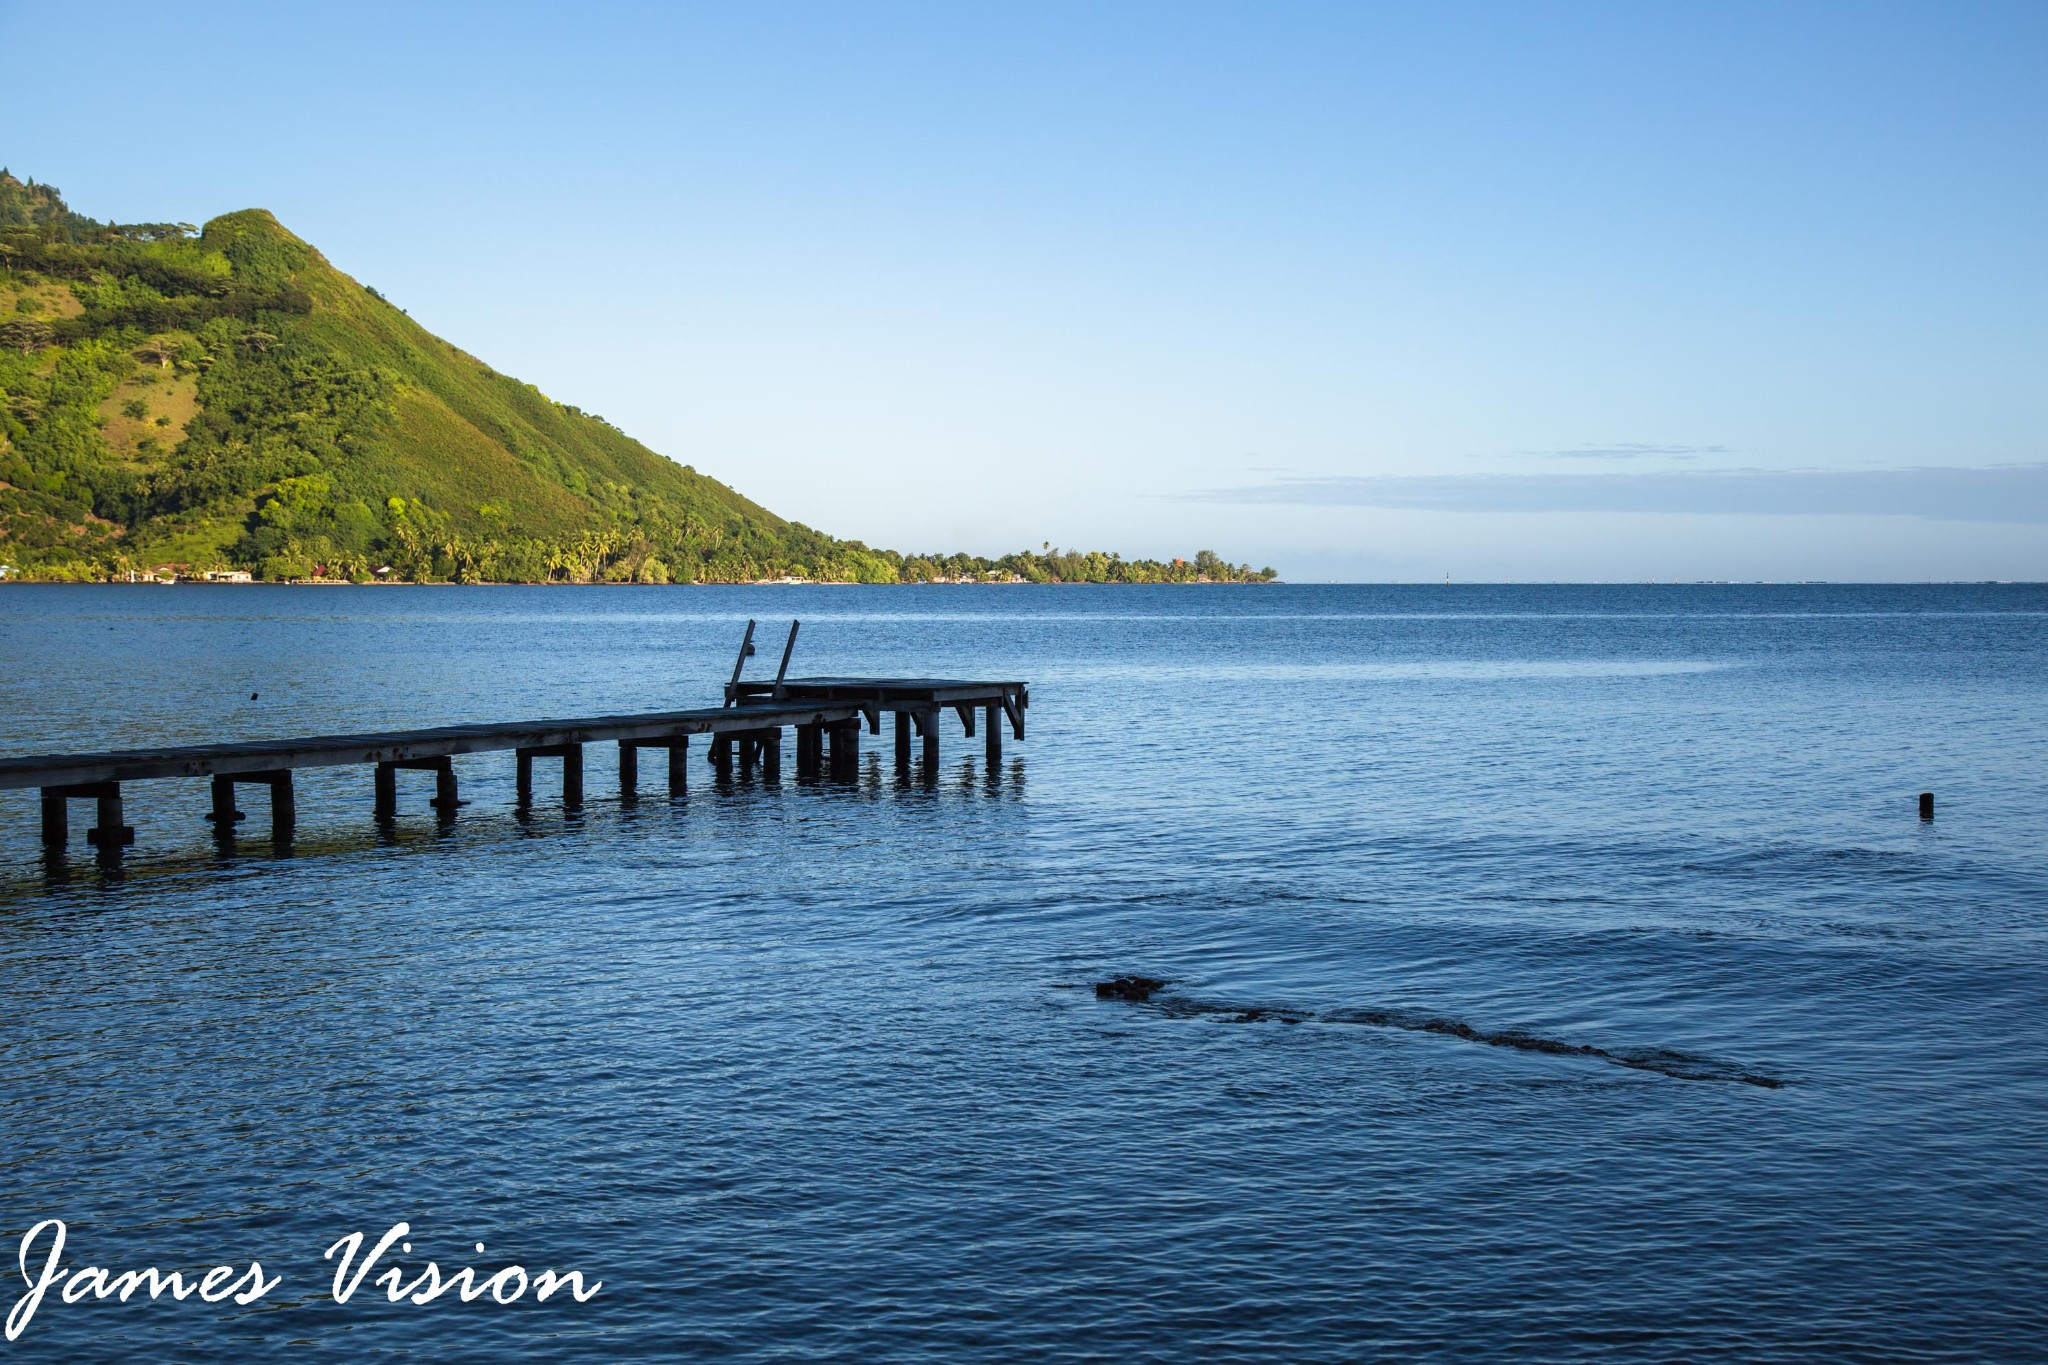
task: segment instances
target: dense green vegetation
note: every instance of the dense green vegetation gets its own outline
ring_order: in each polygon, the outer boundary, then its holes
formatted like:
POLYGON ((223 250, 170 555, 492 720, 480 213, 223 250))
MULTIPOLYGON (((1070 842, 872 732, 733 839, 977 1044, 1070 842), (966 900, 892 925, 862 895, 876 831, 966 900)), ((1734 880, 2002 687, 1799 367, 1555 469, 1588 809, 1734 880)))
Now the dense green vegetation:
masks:
POLYGON ((723 484, 660 456, 598 418, 552 400, 425 331, 396 307, 340 272, 261 209, 223 215, 204 225, 100 223, 69 211, 56 190, 0 172, 0 559, 28 578, 102 578, 134 571, 247 568, 265 580, 384 577, 416 581, 739 582, 781 577, 880 583, 975 578, 1078 582, 1233 581, 1272 578, 1207 553, 1169 563, 1052 550, 988 559, 879 551, 783 520, 723 484))

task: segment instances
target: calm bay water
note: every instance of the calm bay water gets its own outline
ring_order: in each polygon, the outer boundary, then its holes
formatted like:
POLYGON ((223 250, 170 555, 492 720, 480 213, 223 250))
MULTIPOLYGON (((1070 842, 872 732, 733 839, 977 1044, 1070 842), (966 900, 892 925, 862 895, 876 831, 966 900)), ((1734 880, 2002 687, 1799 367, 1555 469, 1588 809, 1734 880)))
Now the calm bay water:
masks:
POLYGON ((643 1359, 2046 1359, 2048 1171, 2048 589, 1762 587, 1058 589, 12 589, 0 592, 0 753, 709 705, 748 615, 763 619, 769 671, 787 617, 804 618, 796 671, 1021 677, 1032 682, 1031 735, 992 772, 953 728, 936 785, 900 785, 872 739, 853 787, 715 785, 700 753, 687 799, 614 797, 609 753, 592 752, 586 810, 514 812, 509 754, 457 760, 469 807, 443 832, 409 784, 396 840, 375 837, 367 770, 303 775, 295 855, 212 849, 200 781, 131 786, 138 847, 120 874, 41 860, 32 793, 0 793, 0 1301, 19 1296, 13 1243, 41 1217, 67 1219, 72 1263, 191 1268, 258 1257, 284 1284, 253 1306, 47 1301, 13 1351, 26 1358, 643 1359), (577 1268, 605 1285, 590 1303, 330 1302, 328 1244, 407 1219, 419 1264, 577 1268), (1096 999, 1091 983, 1135 972, 1171 983, 1148 1005, 1096 999))

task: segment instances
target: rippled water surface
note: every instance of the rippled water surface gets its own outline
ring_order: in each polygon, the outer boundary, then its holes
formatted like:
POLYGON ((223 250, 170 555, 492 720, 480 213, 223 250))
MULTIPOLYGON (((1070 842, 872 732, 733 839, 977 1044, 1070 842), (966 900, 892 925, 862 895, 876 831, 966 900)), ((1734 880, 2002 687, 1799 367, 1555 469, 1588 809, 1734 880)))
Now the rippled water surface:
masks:
POLYGON ((212 845, 201 781, 130 784, 137 845, 119 872, 41 857, 33 793, 0 792, 0 1307, 20 1296, 14 1242, 41 1217, 68 1221, 67 1261, 122 1269, 262 1262, 284 1282, 255 1305, 47 1300, 12 1350, 26 1358, 1229 1360, 2043 1359, 2048 1211, 2048 589, 1765 587, 1618 588, 0 589, 0 751, 13 753, 668 708, 714 702, 745 618, 762 618, 769 670, 787 617, 804 618, 795 671, 1025 678, 1031 732, 993 771, 953 727, 935 784, 899 781, 874 739, 853 785, 717 785, 700 752, 687 798, 617 799, 610 752, 592 750, 587 808, 515 810, 509 754, 458 759, 466 808, 444 829, 408 783, 395 836, 374 829, 366 769, 303 774, 298 839, 282 858, 260 836, 262 795, 233 854, 212 845), (581 1269, 605 1287, 590 1303, 331 1302, 327 1246, 404 1220, 414 1227, 408 1265, 581 1269), (1093 984, 1123 974, 1165 980, 1149 1000, 1097 999, 1093 984))

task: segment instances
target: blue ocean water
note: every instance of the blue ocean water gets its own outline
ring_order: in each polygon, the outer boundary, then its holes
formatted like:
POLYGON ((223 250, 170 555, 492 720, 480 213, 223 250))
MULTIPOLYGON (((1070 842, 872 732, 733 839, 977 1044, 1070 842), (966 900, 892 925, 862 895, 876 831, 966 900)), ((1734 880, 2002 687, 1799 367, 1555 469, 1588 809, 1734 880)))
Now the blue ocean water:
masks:
POLYGON ((509 754, 457 760, 468 807, 444 830, 408 785, 396 839, 377 837, 366 770, 305 774, 292 856, 248 836, 226 857, 208 839, 203 782, 132 784, 137 846, 119 873, 41 858, 32 794, 0 792, 0 1305, 23 1293, 14 1244, 40 1218, 67 1221, 66 1264, 195 1269, 258 1258, 282 1283, 253 1305, 47 1299, 11 1350, 26 1359, 826 1360, 1962 1360, 2048 1358, 2048 870, 2048 588, 1973 586, 596 589, 19 588, 0 591, 0 753, 710 705, 746 618, 804 620, 795 672, 1016 676, 1032 683, 1030 734, 994 770, 953 730, 935 784, 901 783, 873 739, 851 786, 716 784, 700 756, 687 798, 613 796, 609 754, 592 752, 585 810, 515 812, 509 754), (579 1269, 604 1287, 590 1302, 332 1302, 329 1245, 411 1223, 406 1265, 579 1269), (1097 999, 1094 982, 1137 973, 1169 983, 1147 1002, 1097 999))

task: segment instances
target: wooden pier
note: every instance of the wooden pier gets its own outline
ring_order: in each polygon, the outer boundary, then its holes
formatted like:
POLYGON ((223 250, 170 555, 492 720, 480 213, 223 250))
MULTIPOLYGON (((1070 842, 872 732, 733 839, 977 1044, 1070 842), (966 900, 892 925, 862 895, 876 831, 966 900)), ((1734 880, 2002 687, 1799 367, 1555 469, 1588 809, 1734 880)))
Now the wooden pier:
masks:
POLYGON ((798 780, 847 781, 856 777, 860 734, 881 735, 883 713, 893 715, 895 766, 907 776, 912 766, 913 735, 919 739, 918 767, 935 776, 943 717, 951 711, 969 739, 980 729, 988 762, 999 761, 1004 726, 1021 742, 1029 693, 1025 682, 914 678, 787 678, 797 630, 794 622, 773 682, 743 680, 755 626, 750 620, 723 706, 657 713, 447 726, 428 729, 273 740, 248 740, 155 749, 0 758, 0 790, 40 789, 43 843, 53 852, 68 846, 70 802, 93 801, 96 821, 85 833, 103 861, 117 860, 136 837, 124 818, 122 784, 168 778, 208 778, 215 834, 227 838, 244 815, 236 808, 237 786, 264 786, 269 790, 272 838, 288 842, 297 817, 293 775, 300 769, 361 765, 373 767, 374 816, 382 823, 396 819, 400 772, 434 773, 433 806, 442 820, 452 819, 460 804, 454 758, 471 753, 513 752, 518 800, 522 807, 533 800, 535 760, 559 761, 563 804, 573 809, 584 802, 583 757, 586 744, 616 743, 621 791, 628 798, 637 791, 641 750, 664 751, 669 793, 685 791, 690 737, 706 736, 709 761, 723 778, 756 770, 764 782, 781 779, 783 732, 792 731, 798 780))

